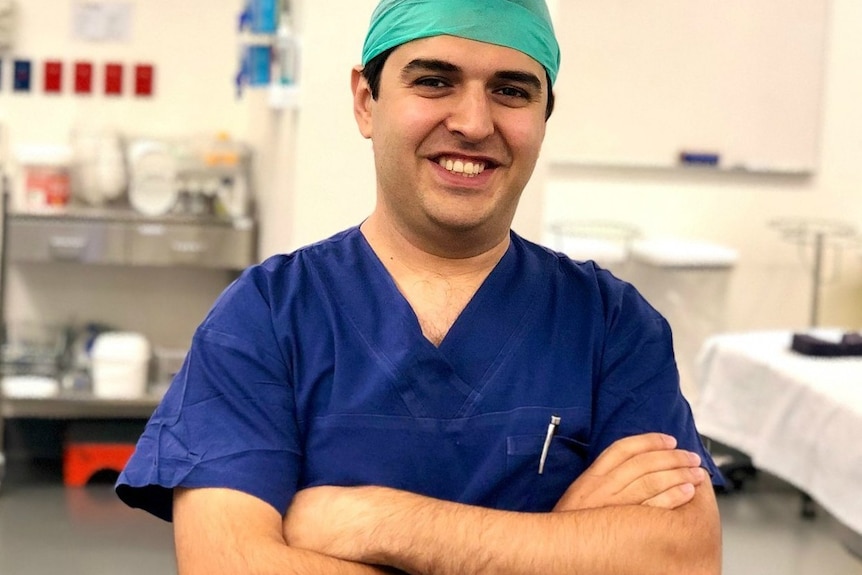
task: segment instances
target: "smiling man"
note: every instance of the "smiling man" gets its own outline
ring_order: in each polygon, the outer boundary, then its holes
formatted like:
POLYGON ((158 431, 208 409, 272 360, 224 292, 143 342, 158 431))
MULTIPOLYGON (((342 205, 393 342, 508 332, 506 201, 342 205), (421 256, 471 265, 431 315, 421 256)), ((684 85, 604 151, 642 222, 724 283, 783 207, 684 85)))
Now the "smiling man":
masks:
POLYGON ((710 477, 721 480, 702 446, 679 386, 668 324, 632 288, 589 262, 577 262, 522 239, 509 229, 521 194, 535 167, 553 104, 552 85, 559 67, 559 52, 544 0, 383 0, 373 14, 361 64, 352 71, 354 111, 360 133, 373 142, 378 198, 373 212, 356 228, 251 268, 221 296, 196 333, 186 362, 151 420, 116 488, 121 499, 175 523, 177 561, 182 575, 219 573, 604 574, 717 575, 720 571, 720 525, 710 477))

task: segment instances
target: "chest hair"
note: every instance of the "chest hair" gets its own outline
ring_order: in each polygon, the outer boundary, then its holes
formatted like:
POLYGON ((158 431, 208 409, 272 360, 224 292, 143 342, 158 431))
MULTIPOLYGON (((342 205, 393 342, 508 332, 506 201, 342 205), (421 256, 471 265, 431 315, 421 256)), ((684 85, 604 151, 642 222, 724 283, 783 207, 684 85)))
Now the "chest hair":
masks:
POLYGON ((483 274, 479 277, 457 278, 430 277, 420 278, 404 278, 396 282, 405 298, 411 306, 418 319, 423 335, 436 346, 439 346, 459 316, 475 294, 485 277, 483 274))

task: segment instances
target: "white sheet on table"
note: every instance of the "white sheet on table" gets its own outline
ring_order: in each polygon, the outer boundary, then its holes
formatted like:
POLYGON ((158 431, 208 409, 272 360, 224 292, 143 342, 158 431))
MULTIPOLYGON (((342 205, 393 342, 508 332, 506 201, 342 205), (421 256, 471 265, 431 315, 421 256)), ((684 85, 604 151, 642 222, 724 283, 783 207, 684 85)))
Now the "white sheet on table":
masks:
POLYGON ((698 361, 700 395, 694 407, 697 424, 701 433, 749 454, 755 466, 783 478, 808 493, 838 519, 857 532, 862 534, 862 358, 815 358, 790 351, 791 334, 785 331, 719 335, 706 340, 698 361))

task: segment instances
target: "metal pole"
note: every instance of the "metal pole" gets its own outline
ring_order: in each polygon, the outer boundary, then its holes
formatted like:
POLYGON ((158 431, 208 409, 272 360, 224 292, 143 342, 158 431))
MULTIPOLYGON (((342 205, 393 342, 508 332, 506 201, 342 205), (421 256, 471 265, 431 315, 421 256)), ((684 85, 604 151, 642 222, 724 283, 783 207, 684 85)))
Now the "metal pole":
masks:
POLYGON ((824 244, 824 232, 818 231, 814 237, 814 262, 812 282, 812 298, 810 322, 811 327, 817 327, 819 323, 820 292, 821 280, 822 260, 824 244))
MULTIPOLYGON (((9 195, 9 181, 5 172, 0 171, 0 194, 2 194, 2 214, 0 214, 0 260, 0 382, 6 373, 5 358, 7 339, 7 329, 5 311, 5 304, 7 272, 7 250, 9 195)), ((6 465, 4 452, 5 430, 5 420, 3 414, 3 405, 4 400, 2 390, 0 390, 0 486, 2 486, 6 470, 6 465)))
POLYGON ((6 299, 7 271, 7 261, 8 251, 7 247, 8 231, 8 215, 10 199, 9 182, 8 178, 5 173, 2 173, 2 210, 2 216, 0 216, 0 225, 2 225, 2 229, 0 229, 0 350, 7 342, 7 328, 5 310, 6 299))

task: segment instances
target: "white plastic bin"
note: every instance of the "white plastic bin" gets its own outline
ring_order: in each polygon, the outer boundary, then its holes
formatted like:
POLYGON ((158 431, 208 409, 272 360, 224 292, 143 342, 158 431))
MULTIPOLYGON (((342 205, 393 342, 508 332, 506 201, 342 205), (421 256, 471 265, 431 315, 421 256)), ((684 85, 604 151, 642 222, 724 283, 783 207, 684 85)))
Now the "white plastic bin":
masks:
POLYGON ((575 260, 582 261, 593 260, 600 266, 613 272, 618 275, 623 275, 628 260, 631 241, 640 234, 637 229, 625 223, 611 221, 571 220, 558 222, 549 226, 550 234, 549 245, 554 249, 565 254, 575 260))
POLYGON ((723 330, 725 324, 727 293, 730 276, 738 258, 737 252, 731 248, 707 242, 676 239, 642 239, 633 241, 627 278, 668 321, 673 331, 674 348, 679 369, 682 392, 691 403, 697 398, 696 360, 701 347, 707 338, 723 330))
POLYGON ((140 334, 132 332, 106 332, 96 337, 91 352, 91 357, 93 392, 96 397, 110 399, 131 399, 143 397, 147 392, 151 346, 147 339, 140 334))

